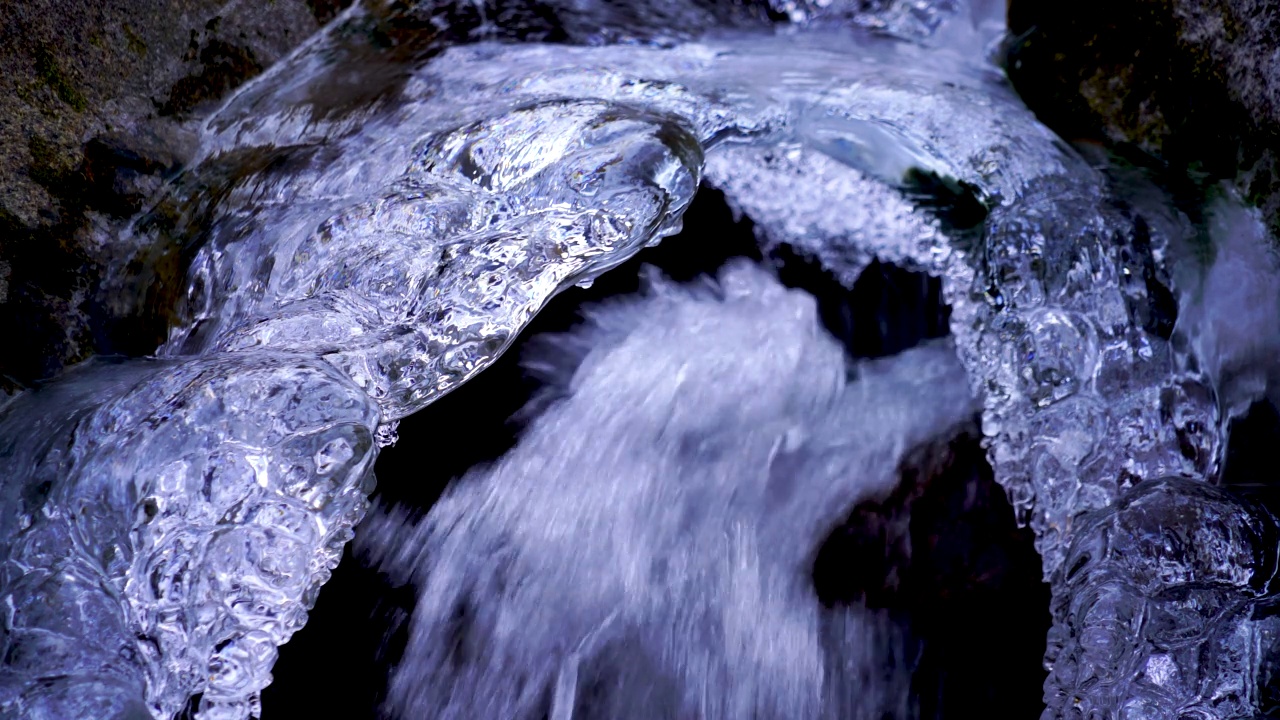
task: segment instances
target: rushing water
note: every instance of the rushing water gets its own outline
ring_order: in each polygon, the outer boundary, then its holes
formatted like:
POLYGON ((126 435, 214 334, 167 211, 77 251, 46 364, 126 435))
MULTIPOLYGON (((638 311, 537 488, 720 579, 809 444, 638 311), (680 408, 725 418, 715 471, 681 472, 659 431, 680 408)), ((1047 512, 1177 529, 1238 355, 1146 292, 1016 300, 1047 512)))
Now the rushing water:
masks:
POLYGON ((888 495, 904 452, 958 429, 977 411, 953 348, 940 343, 857 368, 850 383, 841 347, 818 326, 815 302, 748 265, 731 265, 714 288, 686 294, 659 283, 641 300, 607 306, 591 313, 588 328, 556 342, 546 365, 559 379, 556 401, 534 421, 517 446, 492 468, 461 479, 421 523, 406 528, 397 512, 367 523, 361 544, 389 557, 384 566, 422 585, 408 648, 390 689, 395 707, 405 717, 477 718, 666 717, 880 717, 904 706, 905 672, 894 683, 862 688, 892 653, 875 642, 892 636, 869 612, 821 609, 809 575, 823 536, 860 500, 888 495), (823 651, 823 628, 847 627, 848 643, 823 651))
POLYGON ((1254 717, 1274 703, 1280 620, 1275 611, 1276 521, 1268 511, 1216 488, 1229 416, 1265 392, 1277 312, 1275 255, 1257 219, 1227 195, 1202 233, 1158 194, 1124 186, 1061 142, 1022 107, 989 59, 1001 30, 995 7, 957 2, 777 3, 796 24, 774 31, 691 2, 594 11, 566 2, 553 21, 463 4, 359 5, 233 97, 204 124, 198 159, 118 237, 122 246, 169 243, 191 259, 183 307, 158 359, 90 363, 8 404, 0 421, 5 492, 0 524, 7 639, 0 708, 19 717, 173 717, 197 694, 203 719, 254 715, 279 645, 297 630, 366 508, 377 445, 394 440, 395 423, 480 372, 558 290, 593 278, 674 232, 700 183, 713 186, 756 224, 761 244, 810 255, 848 285, 875 258, 942 277, 955 344, 918 349, 844 379, 845 363, 821 333, 803 296, 781 292, 760 270, 737 267, 700 295, 665 287, 604 318, 601 334, 577 337, 583 353, 565 399, 542 412, 512 454, 464 479, 423 521, 403 528, 394 512, 371 521, 365 547, 421 590, 411 653, 392 681, 394 703, 407 715, 471 716, 455 707, 484 707, 489 717, 584 716, 804 717, 894 711, 896 681, 869 673, 893 639, 870 612, 823 616, 799 579, 819 537, 859 499, 890 483, 902 451, 953 428, 978 396, 992 464, 1021 521, 1032 526, 1054 594, 1046 717, 1254 717), (445 653, 459 607, 471 614, 469 641, 509 661, 501 670, 445 653), (1242 303, 1248 324, 1222 323, 1242 303), (589 695, 590 682, 622 688, 589 695))

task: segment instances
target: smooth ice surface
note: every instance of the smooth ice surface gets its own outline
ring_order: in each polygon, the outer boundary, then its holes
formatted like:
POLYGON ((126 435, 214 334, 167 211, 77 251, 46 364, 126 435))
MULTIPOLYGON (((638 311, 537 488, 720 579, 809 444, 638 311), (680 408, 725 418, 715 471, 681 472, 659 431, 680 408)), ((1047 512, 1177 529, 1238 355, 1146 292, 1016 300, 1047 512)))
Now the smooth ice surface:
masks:
POLYGON ((394 509, 362 525, 360 546, 390 572, 420 588, 408 646, 391 684, 391 708, 405 718, 861 718, 902 717, 909 679, 907 666, 879 677, 895 660, 890 626, 864 608, 822 610, 812 585, 811 566, 822 541, 860 500, 885 496, 897 483, 899 461, 913 446, 952 435, 977 412, 952 345, 942 341, 849 371, 840 346, 820 327, 812 297, 785 289, 763 270, 745 263, 728 266, 715 285, 681 288, 656 279, 644 296, 596 308, 573 337, 548 339, 538 370, 560 381, 515 448, 494 464, 464 477, 416 524, 394 509), (832 626, 844 626, 839 645, 823 647, 832 626))
MULTIPOLYGON (((770 31, 693 1, 657 0, 623 10, 613 4, 548 4, 554 23, 521 10, 485 15, 485 3, 359 3, 295 53, 243 87, 203 124, 198 159, 118 237, 104 241, 165 248, 192 263, 163 362, 92 365, 0 408, 5 486, 0 593, 8 606, 0 710, 61 716, 172 715, 201 693, 201 718, 240 718, 252 713, 278 645, 296 629, 363 506, 364 471, 396 422, 482 370, 557 290, 592 277, 674 231, 700 181, 713 185, 754 222, 762 243, 812 256, 848 285, 874 257, 943 277, 956 349, 977 397, 997 479, 1036 538, 1055 596, 1048 717, 1068 716, 1085 704, 1107 714, 1139 694, 1152 716, 1211 711, 1222 687, 1238 687, 1236 707, 1266 712, 1262 678, 1277 652, 1247 625, 1274 613, 1275 589, 1238 594, 1241 611, 1199 619, 1204 659, 1194 664, 1147 650, 1143 633, 1112 633, 1108 653, 1142 660, 1167 691, 1142 691, 1131 673, 1101 683, 1057 671, 1091 651, 1092 625, 1075 609, 1092 586, 1071 573, 1073 546, 1129 506, 1119 502, 1159 479, 1177 501, 1149 506, 1162 525, 1187 531, 1230 512, 1259 533, 1271 521, 1224 493, 1209 502, 1186 488, 1219 474, 1227 416, 1257 395, 1269 373, 1276 264, 1254 217, 1229 201, 1211 212, 1205 238, 1172 208, 1117 201, 1116 183, 1039 125, 988 61, 999 32, 999 3, 924 0, 769 3, 799 23, 770 31), (258 532, 267 506, 290 514, 277 541, 258 532), (579 45, 527 42, 553 36, 579 45), (1231 325, 1244 302, 1249 323, 1231 325)), ((757 564, 745 539, 733 547, 762 579, 793 561, 799 545, 769 544, 757 564)), ((805 706, 833 686, 810 676, 758 700, 767 709, 790 697, 805 706)), ((1198 573, 1234 555, 1242 535, 1225 531, 1221 554, 1178 556, 1198 573)), ((805 414, 762 391, 755 412, 805 414)), ((660 374, 617 365, 617 379, 662 384, 660 374)), ((575 688, 572 670, 532 664, 527 669, 575 688)), ((742 602, 773 598, 779 613, 797 607, 763 584, 742 602)), ((823 667, 807 640, 787 647, 797 662, 823 667)), ((800 380, 782 373, 746 377, 766 390, 800 380)), ((703 554, 689 554, 690 568, 728 582, 703 554)), ((677 422, 696 411, 665 386, 677 422)), ((728 678, 716 702, 744 702, 728 678)), ((796 519, 788 544, 819 528, 796 519)), ((588 436, 558 441, 601 453, 588 436)), ((854 638, 868 626, 857 618, 844 624, 854 638)), ((923 413, 898 427, 930 427, 923 413)), ((659 656, 656 668, 689 668, 659 656)), ((1107 571, 1138 574, 1141 563, 1107 571)))

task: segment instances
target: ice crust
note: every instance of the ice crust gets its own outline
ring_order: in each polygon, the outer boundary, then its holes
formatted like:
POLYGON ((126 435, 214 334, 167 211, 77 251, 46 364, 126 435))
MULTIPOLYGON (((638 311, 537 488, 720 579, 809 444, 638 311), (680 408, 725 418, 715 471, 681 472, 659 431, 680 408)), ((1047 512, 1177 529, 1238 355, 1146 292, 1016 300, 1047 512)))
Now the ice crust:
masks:
MULTIPOLYGON (((375 56, 360 49, 404 36, 394 14, 421 12, 415 34, 440 27, 444 3, 355 5, 314 39, 238 92, 203 125, 199 157, 118 239, 139 246, 168 243, 193 259, 179 316, 158 360, 92 363, 0 407, 4 500, 0 517, 0 597, 6 602, 0 716, 174 717, 198 693, 204 720, 254 715, 278 647, 296 630, 364 509, 377 445, 393 440, 395 422, 467 380, 498 356, 554 292, 602 272, 673 232, 700 182, 713 185, 754 222, 763 246, 790 245, 849 284, 874 257, 942 277, 966 392, 981 398, 990 460, 1020 519, 1034 529, 1054 596, 1045 717, 1248 717, 1278 707, 1274 519, 1263 509, 1207 485, 1219 476, 1227 418, 1261 393, 1273 367, 1266 334, 1278 315, 1266 302, 1250 303, 1250 333, 1223 319, 1237 298, 1274 298, 1276 260, 1255 218, 1230 200, 1213 212, 1206 240, 1177 211, 1118 200, 1113 181, 1034 120, 987 59, 998 36, 992 6, 939 2, 773 3, 800 23, 780 30, 708 30, 720 17, 695 3, 655 2, 660 18, 689 18, 688 32, 656 33, 651 22, 628 35, 621 15, 591 31, 592 13, 564 5, 572 46, 531 43, 508 16, 483 18, 470 36, 442 31, 375 56), (1195 545, 1145 546, 1135 511, 1195 545), (1138 542, 1122 560, 1079 551, 1103 535, 1111 550, 1138 542), (1156 584, 1136 579, 1151 566, 1183 568, 1156 584), (1182 619, 1173 636, 1154 623, 1169 613, 1182 619), (1221 251, 1204 260, 1194 249, 1205 242, 1221 251), (848 20, 872 33, 832 29, 848 20)), ((765 713, 785 700, 826 709, 838 662, 813 650, 813 620, 793 583, 779 596, 764 586, 743 596, 801 624, 782 646, 818 673, 758 699, 765 713)), ((562 562, 551 547, 598 553, 617 538, 600 529, 602 546, 524 543, 525 561, 562 562)), ((689 606, 732 615, 727 572, 690 553, 725 602, 689 606)), ((591 433, 546 441, 568 460, 606 449, 591 433)), ((759 578, 794 569, 795 555, 766 561, 739 543, 759 578)), ((819 528, 806 516, 767 552, 803 546, 819 528)), ((690 684, 689 663, 658 657, 654 666, 690 684)), ((575 596, 588 630, 604 600, 575 596)), ((844 619, 849 638, 876 631, 874 619, 844 619)), ((747 373, 740 382, 782 386, 795 377, 747 373)), ((524 653, 548 639, 536 633, 507 647, 524 653)), ((716 703, 745 702, 727 678, 716 703)), ((570 672, 529 661, 542 680, 570 672)), ((780 527, 790 509, 780 509, 757 526, 780 527)), ((417 532, 442 541, 429 517, 417 532)), ((923 414, 896 427, 931 427, 923 414)), ((426 702, 402 686, 400 703, 426 702)))
POLYGON ((269 682, 277 644, 301 627, 320 587, 339 558, 371 491, 377 405, 331 366, 309 357, 262 353, 168 361, 95 362, 78 368, 55 384, 15 400, 0 423, 6 451, 0 465, 5 482, 1 573, 6 595, 6 661, 0 675, 0 704, 6 717, 57 720, 74 717, 131 718, 176 714, 194 687, 203 690, 206 714, 247 713, 257 692, 269 682))

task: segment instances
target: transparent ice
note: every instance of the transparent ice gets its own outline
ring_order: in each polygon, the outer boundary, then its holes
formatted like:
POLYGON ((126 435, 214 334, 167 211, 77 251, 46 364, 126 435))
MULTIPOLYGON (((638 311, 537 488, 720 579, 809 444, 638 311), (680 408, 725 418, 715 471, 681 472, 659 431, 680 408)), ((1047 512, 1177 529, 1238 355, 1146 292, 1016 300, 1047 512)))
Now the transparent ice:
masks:
MULTIPOLYGON (((1279 706, 1275 521, 1267 511, 1216 488, 1229 418, 1263 392, 1273 371, 1278 265, 1259 219, 1226 194, 1202 233, 1155 193, 1133 193, 1052 135, 1020 104, 989 59, 999 44, 999 2, 773 2, 797 23, 774 31, 750 25, 750 2, 726 15, 694 1, 658 0, 626 10, 567 2, 552 6, 568 44, 551 45, 518 7, 497 13, 490 3, 358 3, 289 57, 241 89, 203 124, 198 158, 111 243, 165 249, 192 262, 170 337, 154 360, 90 363, 1 407, 0 597, 5 604, 0 716, 173 717, 199 693, 202 719, 254 715, 278 647, 297 629, 364 510, 378 444, 392 441, 396 422, 483 370, 556 291, 591 278, 673 232, 700 182, 714 186, 755 223, 763 246, 787 245, 816 259, 848 285, 874 257, 943 277, 956 351, 968 377, 951 389, 980 396, 991 461, 1021 520, 1034 529, 1054 596, 1045 717, 1252 717, 1279 706), (1169 541, 1151 544, 1152 521, 1169 541)), ((764 628, 816 674, 761 684, 760 708, 823 706, 837 676, 831 653, 866 650, 830 639, 878 633, 874 618, 842 618, 813 651, 813 616, 795 585, 736 588, 790 624, 764 628)), ((712 557, 743 557, 761 582, 793 569, 822 521, 776 508, 755 529, 788 526, 788 536, 758 557, 744 534, 734 552, 683 554, 720 594, 664 610, 735 617, 736 582, 712 557)), ((734 702, 733 673, 759 658, 746 641, 701 677, 672 658, 655 658, 653 672, 684 668, 675 688, 708 688, 707 702, 734 702)), ((564 569, 557 547, 602 554, 623 536, 585 526, 575 540, 522 537, 521 559, 564 569)), ((573 462, 621 441, 574 417, 551 414, 546 427, 579 422, 580 436, 546 438, 547 462, 573 462)), ((518 505, 519 492, 554 492, 520 484, 517 463, 475 523, 548 510, 518 505)), ((519 667, 537 681, 575 688, 573 662, 535 659, 519 667)), ((589 633, 607 600, 560 588, 589 633)), ((773 391, 808 378, 750 372, 740 380, 773 391)), ((805 409, 768 405, 742 437, 805 409)), ((547 639, 525 625, 503 648, 526 653, 547 639)), ((433 539, 432 524, 470 493, 464 484, 418 530, 433 539)), ((896 428, 933 428, 920 407, 896 428)), ((671 537, 636 520, 616 531, 671 537)), ((610 382, 646 380, 619 365, 610 382)), ((745 507, 700 517, 721 524, 745 507)), ((401 703, 425 702, 401 686, 401 703)))
POLYGON ((77 717, 136 718, 174 714, 194 689, 202 690, 207 714, 248 712, 248 701, 269 679, 277 644, 305 624, 306 612, 352 534, 352 520, 363 513, 371 487, 377 405, 335 369, 314 358, 271 352, 170 361, 94 362, 12 402, 0 424, 4 501, 2 582, 5 589, 5 664, 0 674, 0 705, 6 717, 58 720, 77 717))

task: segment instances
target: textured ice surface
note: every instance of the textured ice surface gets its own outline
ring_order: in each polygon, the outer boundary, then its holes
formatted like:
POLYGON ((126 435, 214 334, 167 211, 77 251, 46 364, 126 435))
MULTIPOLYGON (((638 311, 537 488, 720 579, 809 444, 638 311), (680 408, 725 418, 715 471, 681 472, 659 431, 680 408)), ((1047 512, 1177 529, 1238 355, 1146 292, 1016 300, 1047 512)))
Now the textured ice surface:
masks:
MULTIPOLYGON (((385 420, 394 420, 420 408, 500 355, 520 327, 566 282, 603 270, 669 231, 698 186, 702 152, 696 138, 659 105, 646 109, 592 97, 526 96, 497 87, 455 82, 429 89, 428 74, 421 94, 394 113, 365 122, 357 132, 311 144, 285 128, 267 138, 255 131, 253 142, 268 142, 297 164, 283 177, 251 175, 225 191, 228 197, 214 210, 210 232, 194 261, 186 317, 165 348, 166 355, 279 347, 319 355, 346 372, 382 405, 385 420)), ((207 139, 223 154, 243 151, 245 126, 263 122, 255 116, 207 139)))
MULTIPOLYGON (((928 270, 944 278, 957 345, 986 407, 983 422, 997 479, 1007 490, 1021 520, 1032 525, 1054 595, 1046 717, 1180 717, 1254 717, 1277 711, 1275 588, 1264 579, 1256 590, 1205 595, 1200 617, 1184 612, 1182 654, 1160 654, 1143 612, 1178 612, 1180 600, 1147 596, 1145 590, 1122 584, 1123 599, 1096 604, 1110 582, 1177 559, 1193 577, 1232 562, 1236 553, 1252 557, 1259 577, 1270 578, 1276 551, 1269 516, 1222 492, 1202 507, 1193 483, 1216 477, 1225 440, 1219 387, 1238 408, 1256 397, 1274 364, 1262 359, 1273 345, 1277 277, 1273 256, 1248 212, 1227 204, 1213 212, 1209 240, 1221 252, 1208 268, 1186 260, 1187 246, 1205 241, 1190 235, 1185 218, 1148 214, 1117 202, 1105 178, 1050 138, 1000 88, 985 88, 979 101, 956 98, 964 90, 940 82, 906 106, 880 101, 872 111, 904 137, 927 139, 905 146, 904 158, 929 145, 946 161, 917 165, 966 184, 989 210, 979 230, 918 211, 879 160, 888 152, 849 159, 833 145, 808 139, 790 147, 735 146, 709 152, 706 177, 754 221, 766 244, 784 242, 815 257, 848 283, 873 256, 928 270), (1220 516, 1232 516, 1259 539, 1256 544, 1228 530, 1198 556, 1185 544, 1113 568, 1105 580, 1073 575, 1063 560, 1083 518, 1109 518, 1124 511, 1113 504, 1140 483, 1172 476, 1189 480, 1163 480, 1175 502, 1144 507, 1155 524, 1191 537, 1220 516), (1156 691, 1130 670, 1149 658, 1163 671, 1156 691), (1106 612, 1127 612, 1130 624, 1118 627, 1106 612), (1107 671, 1095 651, 1115 665, 1107 671)), ((856 124, 838 131, 858 142, 856 124)))
MULTIPOLYGON (((1182 508, 1179 492, 1218 474, 1227 413, 1259 393, 1272 347, 1256 340, 1275 320, 1273 259, 1248 212, 1228 205, 1212 214, 1206 241, 1176 212, 1117 202, 1109 180, 1037 123, 986 61, 998 2, 778 2, 771 5, 801 22, 782 31, 698 33, 727 20, 701 3, 657 2, 631 10, 555 6, 563 38, 590 46, 515 44, 548 36, 519 9, 487 16, 486 3, 378 3, 355 6, 313 41, 242 89, 204 124, 198 158, 127 232, 193 262, 163 363, 97 364, 4 407, 3 597, 8 605, 0 709, 58 717, 136 712, 170 715, 200 692, 204 717, 245 717, 268 678, 275 647, 295 629, 361 507, 362 470, 375 452, 358 438, 390 439, 394 422, 470 377, 495 358, 554 291, 598 273, 673 230, 701 179, 716 186, 754 222, 764 245, 787 243, 848 282, 874 257, 942 276, 957 350, 978 395, 996 477, 1033 530, 1055 593, 1050 718, 1094 707, 1105 716, 1140 694, 1150 716, 1176 716, 1180 707, 1264 708, 1275 589, 1228 592, 1240 610, 1201 618, 1201 661, 1147 651, 1142 632, 1108 634, 1112 654, 1144 659, 1166 691, 1146 692, 1132 673, 1097 682, 1057 672, 1094 647, 1086 601, 1099 578, 1138 572, 1127 564, 1078 578, 1064 560, 1100 521, 1127 512, 1117 501, 1162 478, 1171 503, 1148 506, 1163 526, 1190 533, 1203 521, 1232 514, 1262 538, 1269 519, 1222 493, 1182 508), (274 524, 280 541, 258 534, 270 507, 300 514, 274 524), (830 29, 846 20, 913 42, 830 29), (1253 332, 1223 324, 1245 302, 1253 332), (266 498, 297 491, 307 499, 279 505, 266 498), (1227 686, 1239 688, 1234 706, 1218 700, 1227 686)), ((1221 553, 1180 559, 1198 572, 1228 561, 1242 536, 1229 531, 1221 553)), ((813 677, 793 697, 816 703, 813 677)), ((796 661, 819 662, 801 642, 796 661)))
POLYGON ((1048 659, 1052 664, 1047 717, 1099 717, 1150 720, 1161 718, 1271 718, 1280 708, 1280 614, 1275 607, 1280 529, 1270 512, 1202 482, 1183 479, 1158 479, 1139 484, 1112 507, 1083 515, 1066 559, 1067 571, 1055 589, 1048 659))
POLYGON ((4 476, 0 582, 6 591, 5 664, 0 671, 0 703, 5 716, 49 720, 78 717, 129 718, 176 714, 194 687, 204 690, 204 707, 242 715, 269 677, 277 646, 305 623, 306 611, 340 555, 370 491, 377 406, 344 376, 319 360, 273 353, 176 361, 94 362, 9 404, 0 420, 0 476, 4 476))
MULTIPOLYGON (((1275 366, 1257 362, 1270 345, 1276 275, 1269 253, 1241 210, 1218 210, 1219 237, 1230 238, 1217 266, 1170 269, 1170 248, 1193 244, 1184 219, 1149 216, 1116 201, 1104 177, 1040 131, 1015 101, 997 88, 982 91, 983 101, 940 104, 958 89, 937 87, 907 108, 878 103, 874 111, 908 137, 924 137, 947 162, 942 171, 970 186, 989 211, 977 230, 918 212, 907 193, 888 193, 887 175, 812 141, 788 148, 733 147, 709 152, 706 177, 753 220, 766 243, 784 242, 817 258, 847 283, 874 255, 943 276, 957 345, 985 406, 983 424, 997 480, 1005 487, 1020 519, 1033 527, 1054 596, 1046 718, 1096 717, 1253 717, 1276 711, 1273 688, 1280 652, 1275 641, 1275 586, 1205 597, 1201 616, 1183 613, 1183 652, 1161 654, 1143 613, 1185 607, 1122 584, 1123 598, 1098 605, 1096 598, 1127 572, 1168 561, 1156 556, 1113 568, 1107 580, 1072 576, 1063 560, 1083 518, 1112 516, 1115 502, 1140 483, 1171 476, 1189 479, 1165 481, 1173 494, 1217 475, 1225 438, 1218 385, 1235 393, 1231 401, 1246 406, 1261 386, 1240 383, 1275 366), (1155 690, 1130 669, 1148 658, 1164 671, 1155 690), (1241 326, 1235 304, 1247 297, 1251 322, 1241 326), (1119 627, 1106 613, 1120 607, 1130 623, 1119 627), (1236 609, 1218 613, 1210 601, 1236 609), (1095 651, 1115 665, 1107 671, 1095 651)), ((1194 493, 1179 504, 1148 507, 1154 523, 1188 535, 1227 512, 1262 539, 1251 549, 1241 549, 1247 540, 1227 531, 1209 554, 1191 555, 1185 544, 1167 551, 1194 575, 1230 562, 1234 553, 1276 553, 1267 518, 1225 493, 1201 509, 1194 493)), ((1256 572, 1265 577, 1272 565, 1263 557, 1256 572)))
POLYGON ((885 496, 897 483, 899 460, 912 447, 953 433, 977 412, 952 345, 942 342, 857 367, 852 382, 840 346, 818 325, 815 301, 748 264, 734 264, 711 286, 678 289, 658 279, 643 297, 596 308, 576 336, 548 341, 539 371, 560 378, 555 397, 505 457, 458 480, 423 520, 411 524, 400 510, 369 518, 358 541, 390 571, 420 587, 408 647, 392 681, 390 702, 398 716, 420 718, 877 718, 902 715, 909 679, 905 666, 887 681, 877 677, 892 660, 889 627, 864 609, 823 610, 812 587, 811 566, 822 541, 860 500, 885 496), (824 626, 844 625, 843 642, 824 649, 824 626))

